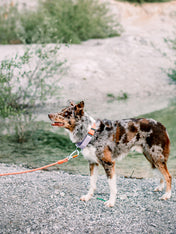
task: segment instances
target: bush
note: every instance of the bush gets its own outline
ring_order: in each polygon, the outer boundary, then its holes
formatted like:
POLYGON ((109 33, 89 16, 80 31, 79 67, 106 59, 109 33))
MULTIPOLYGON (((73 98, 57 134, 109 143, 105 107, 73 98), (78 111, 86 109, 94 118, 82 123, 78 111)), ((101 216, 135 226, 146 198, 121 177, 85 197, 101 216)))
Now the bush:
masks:
POLYGON ((18 38, 15 28, 16 28, 16 24, 18 16, 18 13, 17 8, 11 5, 9 6, 0 7, 0 43, 2 44, 6 44, 15 42, 19 39, 18 38))
POLYGON ((49 0, 44 0, 39 2, 39 7, 34 11, 30 10, 26 10, 22 12, 19 12, 16 7, 11 6, 6 18, 3 18, 4 14, 1 7, 1 17, 3 20, 0 24, 0 28, 6 28, 3 39, 0 38, 0 43, 8 43, 12 42, 16 40, 29 44, 36 43, 56 43, 59 41, 65 43, 70 43, 68 42, 76 43, 93 38, 103 38, 115 36, 118 36, 121 29, 120 28, 119 24, 114 21, 113 17, 109 15, 108 10, 105 4, 99 4, 97 0, 57 0, 53 1, 49 0), (10 31, 14 36, 9 35, 6 31, 10 31), (16 17, 14 20, 14 15, 14 11, 16 17), (118 27, 119 32, 116 31, 118 27))
POLYGON ((167 2, 172 0, 121 0, 123 1, 127 1, 131 3, 140 3, 138 4, 147 3, 162 2, 167 2))
POLYGON ((176 61, 175 63, 175 68, 173 69, 169 69, 169 73, 168 74, 169 78, 173 79, 171 80, 175 82, 176 82, 176 61))
POLYGON ((128 99, 129 97, 127 93, 122 91, 121 91, 118 96, 113 95, 115 94, 109 93, 107 95, 108 99, 109 97, 109 102, 115 101, 116 100, 120 101, 124 101, 128 99))
MULTIPOLYGON (((172 81, 176 82, 176 60, 175 63, 175 67, 171 69, 170 67, 168 74, 168 77, 172 79, 172 81)), ((171 47, 175 50, 176 50, 176 39, 172 40, 165 40, 168 44, 169 42, 169 46, 171 43, 171 47)))
POLYGON ((63 65, 65 61, 61 62, 56 60, 56 56, 58 51, 60 47, 56 45, 57 46, 38 46, 40 45, 34 47, 26 49, 23 55, 17 55, 13 58, 1 61, 0 68, 0 116, 3 118, 9 118, 11 123, 13 120, 13 127, 15 128, 19 143, 24 141, 24 133, 28 128, 28 127, 32 128, 32 122, 35 116, 34 113, 37 105, 41 105, 49 98, 53 96, 58 96, 59 82, 60 76, 63 71, 63 65), (51 80, 56 73, 58 77, 55 80, 53 86, 53 81, 51 80))

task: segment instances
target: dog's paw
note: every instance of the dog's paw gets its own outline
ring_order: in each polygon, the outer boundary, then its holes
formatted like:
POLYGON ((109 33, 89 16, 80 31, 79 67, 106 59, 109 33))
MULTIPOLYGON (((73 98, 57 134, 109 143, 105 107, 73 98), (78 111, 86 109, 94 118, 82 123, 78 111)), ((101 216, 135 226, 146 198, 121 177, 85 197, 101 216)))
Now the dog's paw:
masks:
POLYGON ((105 202, 104 205, 108 207, 113 207, 115 203, 114 201, 109 200, 105 202))
POLYGON ((164 188, 164 184, 165 183, 161 184, 154 189, 154 192, 158 192, 159 190, 159 192, 163 190, 164 188))
POLYGON ((171 196, 171 192, 166 192, 160 199, 162 200, 166 200, 170 198, 171 196))
POLYGON ((83 195, 80 199, 81 201, 85 201, 86 202, 91 199, 92 196, 88 194, 87 195, 83 195))

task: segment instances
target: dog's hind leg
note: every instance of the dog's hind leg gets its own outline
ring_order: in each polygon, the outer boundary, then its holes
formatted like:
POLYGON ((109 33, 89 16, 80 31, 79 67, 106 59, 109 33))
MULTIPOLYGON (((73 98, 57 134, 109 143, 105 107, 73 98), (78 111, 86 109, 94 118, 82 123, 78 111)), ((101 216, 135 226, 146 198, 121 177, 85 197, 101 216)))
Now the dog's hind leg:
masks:
POLYGON ((154 192, 162 191, 164 188, 164 181, 161 177, 160 182, 160 183, 154 190, 154 192))
POLYGON ((162 200, 166 200, 170 198, 171 196, 171 186, 172 178, 168 171, 167 166, 165 162, 161 163, 163 162, 158 162, 156 165, 157 169, 159 169, 159 170, 163 175, 166 181, 166 190, 165 194, 161 197, 162 200))
MULTIPOLYGON (((152 168, 155 172, 155 173, 160 174, 160 176, 164 174, 160 172, 162 171, 158 170, 158 169, 154 162, 153 157, 151 154, 146 151, 143 152, 143 153, 146 158, 150 163, 152 168)), ((163 178, 160 179, 160 183, 154 190, 154 192, 162 191, 164 188, 164 182, 163 178)))
POLYGON ((84 201, 88 202, 87 201, 91 199, 93 195, 96 188, 96 184, 98 173, 98 164, 96 163, 91 163, 89 164, 90 172, 90 188, 87 194, 82 196, 80 199, 80 200, 84 201))
MULTIPOLYGON (((166 183, 166 190, 165 194, 161 197, 162 200, 166 200, 170 198, 171 196, 171 184, 172 178, 168 171, 166 161, 167 161, 167 157, 164 157, 164 155, 156 154, 150 154, 150 158, 149 155, 149 153, 147 157, 146 157, 149 161, 150 162, 153 169, 158 169, 161 174, 162 174, 165 179, 166 183)), ((164 182, 162 178, 160 181, 159 187, 158 185, 154 191, 162 191, 164 187, 164 182)), ((144 154, 145 156, 147 155, 145 154, 144 154)))

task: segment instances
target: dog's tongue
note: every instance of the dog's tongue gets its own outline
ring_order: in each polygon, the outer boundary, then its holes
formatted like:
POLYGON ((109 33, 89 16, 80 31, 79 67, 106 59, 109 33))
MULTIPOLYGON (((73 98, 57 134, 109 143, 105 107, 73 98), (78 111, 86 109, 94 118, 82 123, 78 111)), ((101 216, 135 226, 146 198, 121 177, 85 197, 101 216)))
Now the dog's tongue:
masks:
POLYGON ((64 124, 60 122, 55 122, 50 125, 54 126, 63 126, 64 124))

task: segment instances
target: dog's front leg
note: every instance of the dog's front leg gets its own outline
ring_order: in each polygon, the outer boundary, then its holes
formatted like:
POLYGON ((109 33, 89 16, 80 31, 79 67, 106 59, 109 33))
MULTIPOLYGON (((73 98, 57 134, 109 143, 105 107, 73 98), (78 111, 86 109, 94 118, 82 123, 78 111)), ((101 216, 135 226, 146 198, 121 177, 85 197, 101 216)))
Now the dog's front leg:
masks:
POLYGON ((109 200, 105 202, 105 206, 112 207, 114 206, 116 199, 117 188, 116 187, 116 181, 115 166, 115 162, 111 162, 113 163, 107 163, 109 164, 104 163, 103 166, 105 170, 108 180, 108 182, 110 190, 110 195, 109 200))
POLYGON ((87 194, 82 196, 80 199, 80 200, 84 201, 88 202, 87 201, 91 199, 93 195, 96 188, 96 184, 98 173, 98 164, 96 163, 91 163, 89 164, 90 170, 90 188, 87 194))
POLYGON ((101 163, 104 168, 105 171, 108 179, 108 182, 110 190, 110 195, 109 200, 105 202, 105 205, 109 207, 113 207, 115 203, 117 190, 116 185, 116 179, 115 166, 115 162, 116 161, 112 160, 112 157, 110 149, 107 147, 105 147, 104 152, 104 154, 101 160, 101 163))

